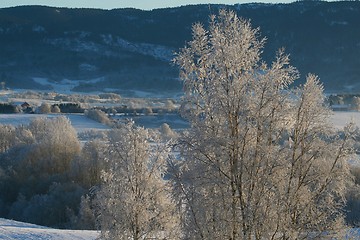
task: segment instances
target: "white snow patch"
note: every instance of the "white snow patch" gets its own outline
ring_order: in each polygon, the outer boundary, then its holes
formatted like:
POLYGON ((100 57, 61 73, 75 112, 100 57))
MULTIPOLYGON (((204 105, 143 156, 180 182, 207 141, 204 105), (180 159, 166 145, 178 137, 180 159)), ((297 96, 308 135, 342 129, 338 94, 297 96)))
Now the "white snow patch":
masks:
MULTIPOLYGON (((93 240, 98 239, 100 235, 100 231, 84 230, 63 230, 50 228, 32 224, 26 223, 10 220, 0 218, 0 239, 15 240, 25 240, 23 239, 32 240, 93 240)), ((360 228, 353 228, 348 230, 345 239, 359 239, 360 232, 360 228)))
POLYGON ((96 83, 100 82, 104 80, 104 77, 102 77, 90 80, 74 80, 64 79, 59 82, 50 82, 47 78, 43 78, 33 77, 32 79, 37 83, 46 86, 50 85, 56 92, 67 93, 71 93, 73 88, 77 87, 78 86, 83 83, 96 83))
POLYGON ((360 112, 344 111, 336 111, 338 112, 334 112, 334 113, 331 117, 331 122, 333 123, 334 127, 338 129, 342 129, 345 125, 351 122, 353 122, 356 126, 360 127, 360 112))
POLYGON ((127 41, 119 37, 114 37, 110 34, 106 35, 102 35, 103 40, 105 44, 112 46, 115 46, 120 47, 127 50, 131 52, 139 53, 145 55, 151 56, 160 60, 166 61, 170 61, 174 56, 174 49, 165 46, 146 43, 136 43, 127 41))
POLYGON ((0 239, 15 240, 22 240, 24 239, 33 240, 88 240, 97 239, 100 235, 98 231, 80 230, 63 230, 50 228, 36 225, 32 224, 14 221, 0 218, 0 239))
POLYGON ((37 33, 45 32, 45 28, 42 26, 38 25, 34 25, 32 29, 34 33, 35 32, 39 32, 37 33))
POLYGON ((69 49, 76 52, 82 52, 86 51, 100 53, 107 53, 100 50, 102 50, 103 49, 101 45, 95 43, 95 42, 83 40, 82 36, 80 34, 80 39, 61 38, 47 39, 44 40, 45 43, 48 44, 55 46, 59 46, 65 49, 69 49))
POLYGON ((83 63, 79 65, 80 70, 87 71, 96 71, 98 68, 95 66, 87 63, 83 63))
POLYGON ((330 26, 338 25, 342 25, 343 26, 348 25, 348 22, 346 21, 331 21, 330 24, 330 26))

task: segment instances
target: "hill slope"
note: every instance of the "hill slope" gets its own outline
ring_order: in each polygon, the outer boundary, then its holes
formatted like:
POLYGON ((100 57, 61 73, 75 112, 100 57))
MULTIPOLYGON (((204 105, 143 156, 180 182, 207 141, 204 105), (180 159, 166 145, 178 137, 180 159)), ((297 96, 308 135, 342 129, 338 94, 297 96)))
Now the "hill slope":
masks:
POLYGON ((83 82, 73 90, 81 91, 131 89, 162 91, 180 91, 181 85, 177 79, 178 70, 170 64, 174 51, 184 46, 185 42, 191 40, 191 25, 195 22, 207 23, 209 14, 217 13, 219 8, 235 9, 240 16, 251 19, 254 27, 260 27, 262 35, 268 37, 263 57, 265 61, 271 62, 278 48, 285 47, 287 52, 291 54, 292 64, 298 68, 302 74, 302 80, 309 71, 318 74, 328 90, 345 91, 360 91, 360 29, 357 25, 360 21, 360 1, 329 2, 317 1, 305 1, 288 4, 241 4, 233 6, 217 5, 198 5, 148 11, 132 9, 99 10, 93 9, 72 9, 30 6, 0 9, 0 81, 5 81, 8 87, 52 89, 51 85, 44 85, 34 82, 32 77, 43 77, 56 82, 64 79, 77 80, 85 80, 102 79, 102 81, 83 82))

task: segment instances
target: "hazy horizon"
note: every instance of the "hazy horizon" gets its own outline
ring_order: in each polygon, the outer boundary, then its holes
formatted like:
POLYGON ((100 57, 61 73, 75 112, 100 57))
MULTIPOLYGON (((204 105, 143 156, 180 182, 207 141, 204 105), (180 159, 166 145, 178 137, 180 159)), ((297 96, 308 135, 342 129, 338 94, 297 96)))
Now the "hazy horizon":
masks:
POLYGON ((50 2, 47 0, 6 0, 0 2, 0 8, 4 8, 11 7, 29 5, 36 5, 57 7, 80 8, 95 8, 104 9, 127 8, 135 8, 145 10, 149 10, 161 8, 177 7, 179 6, 201 4, 224 4, 231 5, 238 4, 255 2, 270 3, 287 3, 294 2, 291 0, 281 0, 283 1, 269 0, 262 1, 254 0, 256 1, 248 0, 228 0, 224 1, 214 0, 199 0, 195 1, 181 0, 176 1, 170 0, 155 0, 151 1, 133 0, 126 0, 122 1, 114 0, 101 1, 95 0, 80 1, 62 0, 55 0, 50 2))

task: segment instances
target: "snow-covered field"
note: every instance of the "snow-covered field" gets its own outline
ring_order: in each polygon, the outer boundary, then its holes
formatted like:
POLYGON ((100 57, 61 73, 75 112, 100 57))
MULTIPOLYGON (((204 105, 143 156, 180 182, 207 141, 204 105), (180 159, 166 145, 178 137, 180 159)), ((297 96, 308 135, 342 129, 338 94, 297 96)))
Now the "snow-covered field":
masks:
POLYGON ((110 128, 109 127, 105 125, 88 118, 82 114, 0 114, 0 124, 4 124, 17 126, 22 124, 24 125, 29 124, 31 120, 37 118, 41 117, 50 118, 61 116, 65 116, 65 117, 69 118, 70 121, 72 125, 76 130, 79 134, 80 133, 90 130, 107 130, 110 128))
POLYGON ((344 127, 347 123, 352 122, 359 127, 360 127, 360 112, 348 111, 336 111, 331 118, 331 120, 335 127, 339 129, 344 127))
MULTIPOLYGON (((157 115, 147 115, 131 116, 131 117, 134 121, 136 125, 147 128, 159 128, 163 123, 167 123, 170 127, 171 129, 176 130, 184 129, 189 128, 189 123, 178 115, 179 114, 161 114, 157 115)), ((123 120, 129 118, 129 116, 126 116, 118 115, 113 117, 114 118, 119 120, 123 120)))
MULTIPOLYGON (((105 125, 97 122, 86 117, 82 114, 0 114, 0 124, 8 124, 17 126, 17 125, 30 123, 31 120, 38 117, 45 117, 50 118, 60 116, 65 116, 70 119, 71 123, 78 133, 81 133, 90 130, 107 130, 110 128, 105 125)), ((141 126, 150 128, 159 127, 162 123, 166 122, 174 129, 182 129, 188 127, 188 123, 183 119, 173 114, 172 115, 158 116, 138 116, 134 117, 135 122, 141 126)), ((354 112, 350 111, 346 112, 341 112, 339 111, 334 113, 331 117, 331 122, 333 123, 335 128, 340 129, 344 127, 348 123, 352 121, 360 128, 360 112, 354 112)))
POLYGON ((95 240, 99 235, 99 231, 77 230, 62 230, 44 227, 36 225, 4 219, 0 218, 0 239, 13 240, 95 240))
MULTIPOLYGON (((100 231, 82 230, 63 230, 50 228, 27 223, 4 219, 0 218, 0 240, 4 239, 5 240, 93 240, 97 239, 100 235, 100 231)), ((344 239, 360 239, 360 229, 354 228, 348 231, 344 239)))

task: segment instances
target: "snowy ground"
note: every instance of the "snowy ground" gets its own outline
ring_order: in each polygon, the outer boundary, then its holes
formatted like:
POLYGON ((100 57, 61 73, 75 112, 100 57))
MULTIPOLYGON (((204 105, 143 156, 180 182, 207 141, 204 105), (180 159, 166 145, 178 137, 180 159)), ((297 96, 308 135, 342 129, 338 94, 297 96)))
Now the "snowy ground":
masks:
MULTIPOLYGON (((0 124, 8 124, 16 126, 22 124, 27 124, 33 119, 39 117, 50 117, 48 118, 56 117, 62 115, 68 117, 76 130, 80 133, 90 130, 108 130, 109 127, 88 118, 81 114, 0 114, 0 124)), ((139 116, 133 117, 136 123, 142 126, 149 128, 158 128, 163 123, 168 123, 172 129, 181 129, 186 128, 190 125, 183 119, 175 114, 168 114, 170 115, 150 116, 139 116)), ((344 112, 339 111, 334 113, 332 117, 331 116, 331 121, 334 125, 335 128, 340 129, 344 127, 348 123, 351 121, 355 123, 360 128, 360 112, 350 112, 352 111, 344 112)), ((116 117, 121 119, 121 117, 116 117)))
POLYGON ((335 127, 339 129, 344 127, 347 123, 352 122, 360 128, 360 112, 346 111, 337 111, 333 113, 335 114, 331 117, 331 120, 335 127))
POLYGON ((52 118, 54 117, 63 116, 68 117, 72 125, 76 130, 79 134, 80 133, 90 130, 107 130, 110 128, 109 127, 105 125, 88 118, 81 114, 0 114, 0 124, 4 124, 17 126, 23 124, 25 125, 30 123, 31 120, 40 117, 52 118))
POLYGON ((33 77, 33 79, 35 82, 45 86, 49 85, 50 86, 54 89, 56 89, 56 92, 67 93, 72 93, 73 88, 74 88, 78 86, 82 83, 96 83, 100 82, 104 80, 104 78, 100 78, 89 80, 74 80, 64 79, 59 82, 51 82, 46 78, 41 78, 33 77))
POLYGON ((9 220, 4 219, 0 218, 0 239, 13 240, 90 240, 94 240, 99 236, 99 232, 95 231, 79 230, 64 230, 54 229, 26 223, 9 220))
POLYGON ((171 129, 175 130, 179 130, 189 128, 189 123, 178 115, 179 114, 161 114, 157 115, 156 114, 152 115, 146 115, 130 116, 132 117, 121 115, 113 116, 113 118, 122 121, 125 119, 131 118, 135 123, 136 124, 142 127, 149 128, 160 128, 160 127, 163 123, 167 123, 170 127, 171 129))
MULTIPOLYGON (((27 223, 19 222, 0 218, 0 240, 64 240, 94 240, 98 238, 100 234, 100 231, 80 230, 63 230, 50 228, 27 223)), ((360 229, 354 228, 349 230, 344 239, 360 239, 360 229)))

